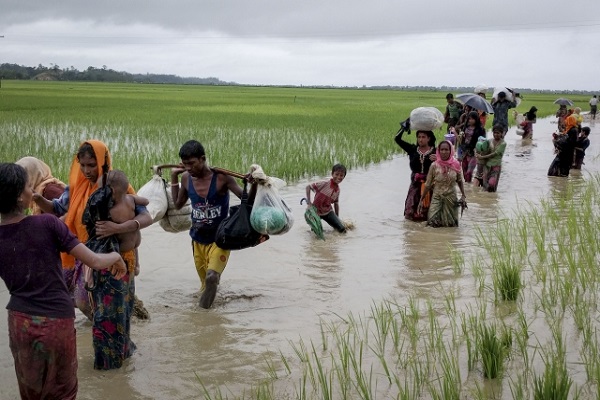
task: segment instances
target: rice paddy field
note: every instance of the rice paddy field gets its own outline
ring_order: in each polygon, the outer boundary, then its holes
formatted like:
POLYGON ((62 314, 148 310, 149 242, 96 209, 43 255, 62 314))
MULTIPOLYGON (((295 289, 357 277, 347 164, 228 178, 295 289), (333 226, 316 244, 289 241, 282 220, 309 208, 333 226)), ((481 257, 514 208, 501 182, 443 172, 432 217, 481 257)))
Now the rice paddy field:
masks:
MULTIPOLYGON (((323 89, 125 84, 23 81, 3 81, 0 91, 0 132, 3 138, 0 160, 11 161, 27 155, 35 155, 50 165, 55 176, 65 180, 71 160, 81 141, 94 138, 104 141, 112 152, 114 167, 125 171, 136 189, 149 179, 151 165, 178 162, 178 149, 188 139, 198 139, 205 147, 211 165, 243 172, 253 163, 259 163, 267 173, 291 181, 327 172, 335 162, 341 162, 351 168, 366 165, 388 159, 400 150, 389 142, 399 127, 399 122, 407 118, 411 110, 420 106, 434 106, 444 111, 446 92, 421 92, 369 90, 323 89)), ((558 106, 553 105, 554 95, 527 94, 519 108, 523 112, 536 105, 539 117, 553 114, 558 106)), ((571 99, 586 109, 587 96, 575 96, 571 99)))
MULTIPOLYGON (((131 333, 139 349, 122 369, 101 374, 92 369, 91 329, 88 321, 77 318, 80 399, 122 398, 141 399, 353 399, 448 400, 469 399, 600 400, 600 281, 598 249, 600 245, 600 157, 592 123, 592 143, 583 169, 566 178, 546 178, 546 170, 554 156, 550 133, 556 128, 555 119, 542 117, 555 114, 554 94, 526 94, 518 112, 524 112, 534 105, 539 109, 533 143, 523 144, 511 128, 498 193, 486 193, 467 185, 468 206, 458 228, 435 229, 407 221, 401 215, 409 177, 408 161, 392 141, 400 122, 417 106, 445 107, 445 92, 419 92, 321 89, 102 84, 3 81, 0 91, 0 161, 12 161, 30 154, 46 161, 58 177, 65 179, 73 156, 80 142, 91 137, 105 141, 111 150, 115 168, 124 169, 137 189, 150 178, 152 164, 176 163, 179 145, 192 138, 205 144, 210 164, 242 172, 256 162, 270 175, 286 179, 289 185, 280 193, 293 208, 296 223, 289 233, 233 255, 222 280, 214 307, 206 312, 197 308, 197 283, 187 233, 167 234, 155 225, 145 229, 140 249, 142 270, 135 288, 153 316, 149 322, 134 322, 131 333), (343 216, 352 216, 357 228, 343 236, 326 229, 327 241, 319 241, 303 223, 302 209, 297 206, 309 179, 327 177, 334 162, 346 163, 350 172, 341 186, 343 216), (364 199, 377 196, 373 206, 364 199)), ((16 383, 9 353, 4 319, 0 319, 0 398, 17 399, 16 383)), ((589 96, 572 96, 574 103, 586 112, 589 96)), ((0 301, 9 297, 0 289, 0 301)))

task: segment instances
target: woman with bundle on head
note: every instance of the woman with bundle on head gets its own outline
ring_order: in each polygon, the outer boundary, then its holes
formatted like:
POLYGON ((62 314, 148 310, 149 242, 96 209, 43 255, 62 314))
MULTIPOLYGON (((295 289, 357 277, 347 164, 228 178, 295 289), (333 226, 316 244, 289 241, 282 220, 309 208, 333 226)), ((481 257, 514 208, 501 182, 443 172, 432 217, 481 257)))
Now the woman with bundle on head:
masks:
POLYGON ((424 197, 421 210, 418 210, 419 203, 421 202, 425 181, 431 165, 436 159, 435 146, 436 139, 432 131, 416 131, 416 145, 409 143, 402 139, 403 134, 406 129, 402 127, 395 137, 396 142, 407 154, 409 158, 409 164, 411 171, 411 182, 405 204, 404 214, 405 218, 414 221, 425 221, 427 218, 427 212, 429 205, 429 196, 424 197))
MULTIPOLYGON (((120 368, 124 360, 130 356, 136 348, 130 337, 130 321, 133 309, 135 288, 134 281, 134 273, 136 260, 135 250, 121 247, 120 252, 128 267, 128 273, 119 280, 100 271, 98 281, 91 293, 91 304, 81 295, 75 299, 79 309, 88 315, 93 322, 93 345, 95 353, 94 369, 109 369, 120 368)), ((89 234, 83 220, 84 212, 89 198, 98 188, 102 176, 112 169, 111 158, 107 145, 97 140, 89 140, 81 144, 72 162, 69 177, 69 184, 61 198, 49 202, 40 196, 33 196, 36 202, 45 212, 52 212, 60 216, 66 214, 65 223, 81 242, 87 242, 89 234)), ((152 224, 152 218, 144 206, 136 206, 136 218, 119 224, 111 221, 96 222, 95 233, 99 239, 136 231, 152 224)), ((63 256, 63 265, 74 269, 74 276, 79 292, 84 290, 83 264, 75 261, 72 257, 63 256)), ((128 193, 135 193, 131 186, 128 193)))
POLYGON ((92 252, 75 237, 62 222, 50 213, 29 216, 25 213, 34 195, 24 168, 17 164, 1 163, 0 168, 0 275, 11 295, 8 305, 8 327, 11 351, 13 355, 21 399, 75 399, 78 391, 76 337, 73 305, 63 279, 60 252, 65 252, 95 269, 100 269, 114 275, 115 280, 121 278, 126 273, 126 266, 118 253, 97 254, 92 252))
MULTIPOLYGON (((452 145, 449 141, 443 141, 437 146, 436 160, 431 167, 427 176, 425 187, 424 197, 432 191, 431 204, 429 208, 427 220, 427 225, 435 227, 454 227, 458 226, 458 209, 461 204, 466 207, 466 199, 461 165, 454 157, 454 149, 452 145), (458 199, 456 189, 457 185, 461 193, 461 200, 458 199)), ((423 208, 423 199, 418 206, 421 211, 423 208)))

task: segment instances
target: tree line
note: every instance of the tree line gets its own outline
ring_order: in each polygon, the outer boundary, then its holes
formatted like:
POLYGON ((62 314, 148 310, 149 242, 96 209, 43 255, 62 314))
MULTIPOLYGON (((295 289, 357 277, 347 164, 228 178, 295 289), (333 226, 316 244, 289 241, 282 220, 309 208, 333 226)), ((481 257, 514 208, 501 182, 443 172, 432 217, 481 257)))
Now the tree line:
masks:
POLYGON ((218 85, 237 85, 233 82, 226 82, 214 77, 201 78, 195 77, 181 77, 176 75, 164 74, 134 74, 126 72, 113 70, 104 65, 100 68, 90 66, 85 70, 81 71, 72 66, 62 68, 58 65, 52 64, 48 67, 41 64, 35 67, 6 63, 0 64, 0 78, 4 79, 27 80, 83 81, 94 82, 116 82, 139 83, 187 84, 218 85))

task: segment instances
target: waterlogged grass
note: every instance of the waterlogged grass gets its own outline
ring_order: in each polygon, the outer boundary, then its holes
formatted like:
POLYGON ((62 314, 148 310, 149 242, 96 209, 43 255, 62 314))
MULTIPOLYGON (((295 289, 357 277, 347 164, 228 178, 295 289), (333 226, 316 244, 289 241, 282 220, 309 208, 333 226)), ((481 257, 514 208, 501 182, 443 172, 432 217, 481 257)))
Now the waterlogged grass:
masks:
POLYGON ((203 397, 211 399, 389 399, 598 399, 600 376, 600 313, 597 306, 600 286, 599 257, 597 252, 600 236, 600 227, 596 217, 600 212, 600 174, 584 184, 551 196, 538 207, 528 207, 511 219, 499 220, 495 226, 479 230, 479 251, 461 256, 452 248, 449 255, 461 268, 455 268, 456 275, 471 267, 474 272, 471 276, 456 277, 474 284, 476 297, 468 299, 457 297, 453 281, 443 288, 443 296, 435 301, 416 293, 403 300, 391 299, 372 306, 369 312, 344 316, 332 321, 321 321, 321 334, 317 341, 290 341, 291 352, 281 352, 267 363, 267 377, 245 393, 224 395, 220 388, 204 388, 203 397))
MULTIPOLYGON (((13 161, 29 154, 46 161, 57 177, 66 180, 71 160, 81 141, 93 138, 105 141, 112 153, 115 167, 125 171, 137 189, 150 178, 150 165, 178 162, 178 148, 188 139, 197 139, 205 145, 209 161, 213 165, 242 172, 247 170, 252 163, 259 163, 268 174, 293 181, 305 177, 328 174, 333 164, 339 162, 353 168, 384 160, 401 151, 392 139, 401 121, 407 118, 412 109, 421 106, 445 107, 445 92, 412 92, 404 91, 202 86, 14 81, 3 81, 0 93, 0 132, 4 141, 0 152, 0 161, 13 161)), ((518 110, 524 111, 535 104, 540 117, 555 112, 554 95, 531 94, 526 96, 518 110)), ((439 131, 435 134, 441 138, 444 132, 439 131)))

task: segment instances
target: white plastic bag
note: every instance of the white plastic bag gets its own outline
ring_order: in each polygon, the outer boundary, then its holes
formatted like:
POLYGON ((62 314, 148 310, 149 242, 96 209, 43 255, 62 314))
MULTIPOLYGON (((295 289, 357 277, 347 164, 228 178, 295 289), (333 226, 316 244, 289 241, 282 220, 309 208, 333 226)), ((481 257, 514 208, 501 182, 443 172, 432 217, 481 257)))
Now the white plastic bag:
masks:
POLYGON ((166 183, 160 175, 154 174, 151 180, 145 184, 138 190, 137 194, 148 199, 149 203, 146 207, 152 218, 154 223, 162 219, 167 211, 169 205, 166 190, 166 183))
POLYGON ((411 112, 410 117, 410 126, 411 130, 418 131, 433 131, 440 128, 444 122, 444 116, 441 111, 434 107, 418 107, 411 112))
POLYGON ((191 221, 191 214, 192 210, 191 203, 189 199, 181 209, 177 210, 176 208, 170 190, 165 189, 166 194, 168 201, 168 207, 166 212, 162 219, 160 219, 159 224, 165 231, 173 233, 182 232, 190 229, 192 224, 191 221))
POLYGON ((509 91, 507 87, 496 87, 494 90, 492 98, 498 100, 498 94, 503 91, 506 95, 506 99, 509 101, 513 101, 514 100, 516 102, 517 106, 521 103, 521 99, 518 97, 515 98, 512 92, 509 91))
POLYGON ((282 234, 288 232, 293 225, 294 220, 291 210, 287 205, 278 192, 278 188, 285 186, 286 183, 280 179, 266 176, 261 167, 257 165, 251 166, 252 173, 252 177, 258 182, 258 186, 250 217, 250 222, 253 228, 258 232, 267 235, 273 235, 282 234))

